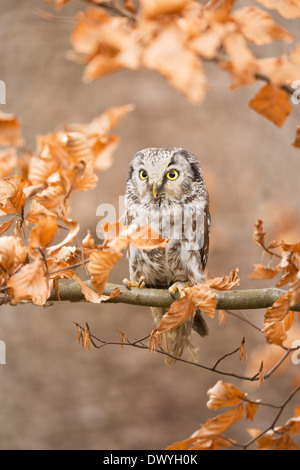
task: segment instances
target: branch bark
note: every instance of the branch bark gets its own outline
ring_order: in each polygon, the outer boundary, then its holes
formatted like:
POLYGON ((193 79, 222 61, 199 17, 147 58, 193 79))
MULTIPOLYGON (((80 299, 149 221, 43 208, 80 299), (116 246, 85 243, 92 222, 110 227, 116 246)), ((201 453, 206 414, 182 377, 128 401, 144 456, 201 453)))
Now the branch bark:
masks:
MULTIPOLYGON (((269 308, 279 298, 288 291, 276 288, 264 288, 262 289, 234 290, 228 291, 216 291, 218 301, 216 308, 224 310, 240 310, 269 308)), ((118 288, 122 295, 112 298, 102 303, 122 303, 143 306, 164 307, 168 308, 174 301, 168 290, 162 289, 138 288, 132 288, 129 290, 123 285, 119 285, 111 283, 107 283, 103 291, 103 295, 109 296, 115 288, 118 288)), ((74 281, 69 283, 60 283, 59 290, 59 296, 61 301, 79 302, 86 301, 79 285, 74 281)), ((53 290, 46 304, 48 306, 59 300, 53 290)), ((290 308, 291 310, 300 311, 300 303, 290 308)), ((5 296, 0 299, 0 305, 11 302, 5 302, 5 296)), ((84 281, 88 287, 93 288, 90 281, 84 281)), ((27 301, 23 301, 19 303, 27 303, 27 301)))

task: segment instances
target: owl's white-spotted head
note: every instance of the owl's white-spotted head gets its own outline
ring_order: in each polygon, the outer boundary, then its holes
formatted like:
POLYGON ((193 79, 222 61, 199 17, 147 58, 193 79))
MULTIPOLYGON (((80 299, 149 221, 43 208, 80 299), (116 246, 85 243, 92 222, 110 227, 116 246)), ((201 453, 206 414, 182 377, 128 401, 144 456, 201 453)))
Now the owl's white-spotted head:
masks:
POLYGON ((202 177, 201 168, 199 163, 195 156, 186 150, 179 148, 164 149, 160 148, 147 148, 137 153, 133 158, 131 162, 128 176, 126 193, 137 202, 142 203, 180 203, 192 199, 192 197, 201 193, 206 194, 206 189, 202 177))

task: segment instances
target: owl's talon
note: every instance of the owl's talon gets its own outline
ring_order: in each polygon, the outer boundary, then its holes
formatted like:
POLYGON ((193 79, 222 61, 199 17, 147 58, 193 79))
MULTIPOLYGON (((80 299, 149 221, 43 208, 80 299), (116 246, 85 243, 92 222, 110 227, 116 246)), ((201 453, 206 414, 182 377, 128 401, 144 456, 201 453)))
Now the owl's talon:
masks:
POLYGON ((131 291, 131 288, 128 283, 128 279, 126 277, 125 280, 124 278, 122 282, 128 290, 131 291))
POLYGON ((141 276, 139 280, 138 285, 139 288, 143 288, 145 285, 145 276, 141 276))
POLYGON ((145 277, 143 276, 141 276, 139 280, 140 281, 132 281, 126 278, 122 281, 124 285, 125 285, 128 290, 131 290, 131 287, 143 288, 145 285, 145 277))
POLYGON ((188 281, 186 282, 178 281, 174 283, 169 287, 169 292, 174 299, 178 298, 174 295, 177 291, 179 294, 181 299, 182 298, 185 296, 184 288, 190 286, 192 282, 188 281))

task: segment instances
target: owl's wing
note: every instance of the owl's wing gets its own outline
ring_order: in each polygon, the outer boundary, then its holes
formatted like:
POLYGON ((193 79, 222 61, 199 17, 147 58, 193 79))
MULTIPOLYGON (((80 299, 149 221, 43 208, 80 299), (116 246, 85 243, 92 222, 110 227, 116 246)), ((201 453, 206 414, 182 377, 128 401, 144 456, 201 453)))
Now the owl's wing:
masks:
POLYGON ((208 258, 209 247, 209 243, 210 227, 211 221, 209 209, 208 205, 206 205, 204 211, 204 223, 203 232, 199 242, 200 254, 202 265, 203 272, 206 266, 208 258))

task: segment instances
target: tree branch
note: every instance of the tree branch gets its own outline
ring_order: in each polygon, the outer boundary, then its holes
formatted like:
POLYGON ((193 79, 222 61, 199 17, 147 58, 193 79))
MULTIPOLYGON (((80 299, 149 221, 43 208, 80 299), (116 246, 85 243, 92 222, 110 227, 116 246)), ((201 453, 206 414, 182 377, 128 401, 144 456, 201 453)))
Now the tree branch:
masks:
MULTIPOLYGON (((286 293, 286 291, 278 288, 265 288, 263 289, 235 290, 227 291, 216 291, 218 301, 217 304, 217 309, 228 310, 238 310, 268 308, 280 297, 286 293)), ((129 290, 123 285, 107 283, 102 294, 109 296, 115 288, 119 289, 122 295, 115 297, 104 302, 105 303, 124 303, 134 305, 160 307, 170 307, 174 299, 168 291, 164 289, 136 288, 129 290)), ((60 301, 80 302, 85 300, 80 287, 76 282, 66 283, 60 282, 59 291, 60 301)), ((54 301, 59 300, 53 290, 47 302, 49 306, 54 301)), ((300 303, 290 308, 291 310, 300 311, 300 303)), ((0 300, 0 305, 7 303, 3 296, 0 300)), ((88 287, 92 288, 91 281, 84 281, 88 287)))

